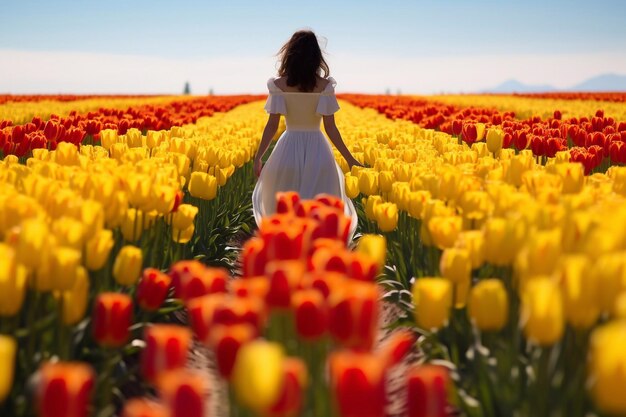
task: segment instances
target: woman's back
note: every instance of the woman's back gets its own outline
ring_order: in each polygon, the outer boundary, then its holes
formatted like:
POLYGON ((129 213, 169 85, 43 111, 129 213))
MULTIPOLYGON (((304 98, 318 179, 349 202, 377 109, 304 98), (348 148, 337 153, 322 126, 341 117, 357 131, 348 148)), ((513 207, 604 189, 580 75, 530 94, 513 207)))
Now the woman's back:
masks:
POLYGON ((280 113, 285 115, 286 124, 288 130, 319 130, 322 116, 335 113, 339 108, 337 101, 334 95, 334 88, 337 82, 329 76, 327 85, 322 91, 316 92, 284 91, 276 85, 276 78, 271 78, 267 83, 270 96, 266 108, 270 113, 280 113))

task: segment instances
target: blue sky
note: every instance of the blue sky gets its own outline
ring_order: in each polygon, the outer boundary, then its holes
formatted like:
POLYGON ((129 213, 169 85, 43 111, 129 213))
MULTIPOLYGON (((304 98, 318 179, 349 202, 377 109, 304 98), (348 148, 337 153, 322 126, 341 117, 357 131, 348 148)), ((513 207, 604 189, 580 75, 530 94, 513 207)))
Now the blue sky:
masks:
POLYGON ((262 91, 266 79, 274 72, 273 55, 295 30, 308 26, 326 39, 331 70, 347 89, 362 91, 380 90, 385 87, 411 92, 466 91, 488 87, 510 78, 532 83, 572 84, 598 72, 626 72, 626 1, 472 1, 450 0, 428 1, 339 1, 295 2, 227 1, 2 1, 0 20, 0 61, 6 72, 0 72, 0 92, 57 92, 88 92, 90 81, 94 92, 136 92, 140 89, 167 92, 187 79, 201 91, 210 87, 220 92, 262 91), (145 79, 145 66, 157 67, 156 73, 145 79), (137 79, 135 83, 125 82, 122 77, 137 79), (121 74, 116 73, 114 62, 118 62, 121 74), (13 65, 10 73, 3 61, 13 65), (202 80, 203 72, 212 80, 202 80), (177 72, 169 75, 162 68, 177 72))

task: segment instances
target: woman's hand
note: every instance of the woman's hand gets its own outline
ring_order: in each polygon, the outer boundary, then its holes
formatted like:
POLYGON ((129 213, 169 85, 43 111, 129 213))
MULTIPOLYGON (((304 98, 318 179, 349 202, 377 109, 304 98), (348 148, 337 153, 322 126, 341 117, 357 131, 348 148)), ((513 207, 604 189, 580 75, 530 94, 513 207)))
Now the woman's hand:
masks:
POLYGON ((365 167, 365 165, 360 162, 355 158, 352 158, 352 160, 348 161, 348 165, 350 169, 354 166, 365 167))
POLYGON ((260 158, 255 158, 254 161, 254 172, 257 178, 260 176, 263 164, 260 158))

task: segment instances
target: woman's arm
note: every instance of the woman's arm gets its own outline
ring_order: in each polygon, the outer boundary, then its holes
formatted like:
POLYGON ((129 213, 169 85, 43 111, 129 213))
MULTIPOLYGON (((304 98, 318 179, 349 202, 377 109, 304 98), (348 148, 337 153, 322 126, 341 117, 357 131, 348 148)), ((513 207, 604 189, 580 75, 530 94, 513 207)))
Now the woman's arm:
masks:
POLYGON ((347 162, 350 168, 354 165, 363 166, 350 152, 346 146, 336 125, 334 115, 335 114, 323 116, 323 121, 326 132, 329 138, 336 148, 344 158, 347 162))
POLYGON ((255 174, 259 177, 262 166, 262 158, 265 153, 269 147, 271 141, 274 136, 275 135, 279 125, 281 115, 278 113, 270 114, 268 120, 264 129, 260 145, 254 158, 254 164, 255 174))

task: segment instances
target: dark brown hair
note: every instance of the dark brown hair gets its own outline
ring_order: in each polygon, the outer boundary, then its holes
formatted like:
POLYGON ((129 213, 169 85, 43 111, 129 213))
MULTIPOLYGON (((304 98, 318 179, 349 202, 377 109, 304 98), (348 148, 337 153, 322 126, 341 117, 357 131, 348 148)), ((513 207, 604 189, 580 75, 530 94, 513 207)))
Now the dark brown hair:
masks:
POLYGON ((316 82, 316 76, 323 71, 325 79, 330 74, 328 65, 324 58, 316 36, 311 30, 301 30, 294 33, 288 42, 283 45, 278 54, 281 62, 278 72, 279 76, 287 78, 286 82, 288 86, 294 87, 298 86, 301 91, 311 91, 315 88, 316 82))

